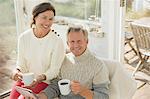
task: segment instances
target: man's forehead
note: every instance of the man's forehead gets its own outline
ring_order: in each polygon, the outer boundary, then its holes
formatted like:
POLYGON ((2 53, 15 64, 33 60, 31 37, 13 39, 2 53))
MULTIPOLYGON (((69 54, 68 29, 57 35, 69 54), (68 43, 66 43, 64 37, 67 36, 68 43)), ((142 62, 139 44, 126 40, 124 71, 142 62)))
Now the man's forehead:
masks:
POLYGON ((69 35, 84 35, 83 32, 79 31, 77 32, 70 32, 69 35))

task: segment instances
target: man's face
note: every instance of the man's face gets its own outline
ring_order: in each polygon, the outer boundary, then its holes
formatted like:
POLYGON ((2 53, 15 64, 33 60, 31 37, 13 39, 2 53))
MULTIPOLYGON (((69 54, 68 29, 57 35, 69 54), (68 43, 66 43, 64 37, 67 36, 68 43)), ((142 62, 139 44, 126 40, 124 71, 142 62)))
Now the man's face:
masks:
POLYGON ((71 52, 76 56, 79 56, 83 54, 87 47, 88 41, 89 40, 85 39, 85 37, 83 33, 81 32, 70 32, 68 36, 68 40, 67 43, 69 47, 71 52))

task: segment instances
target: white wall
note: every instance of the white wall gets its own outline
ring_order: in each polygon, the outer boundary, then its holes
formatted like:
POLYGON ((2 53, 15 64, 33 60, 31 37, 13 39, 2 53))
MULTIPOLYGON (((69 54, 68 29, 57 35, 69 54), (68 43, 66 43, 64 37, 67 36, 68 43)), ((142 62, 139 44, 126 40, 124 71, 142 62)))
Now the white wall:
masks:
POLYGON ((102 31, 105 32, 107 39, 107 48, 109 49, 106 49, 108 53, 107 54, 109 59, 113 59, 121 61, 123 60, 124 44, 124 32, 123 28, 124 20, 125 7, 120 7, 120 0, 101 0, 102 12, 102 31))

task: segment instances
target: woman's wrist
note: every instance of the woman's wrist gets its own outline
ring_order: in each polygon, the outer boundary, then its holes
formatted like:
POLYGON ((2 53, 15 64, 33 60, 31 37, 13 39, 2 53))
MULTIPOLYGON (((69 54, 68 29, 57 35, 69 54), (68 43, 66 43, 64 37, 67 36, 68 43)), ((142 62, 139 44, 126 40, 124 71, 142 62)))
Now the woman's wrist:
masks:
POLYGON ((42 75, 38 75, 36 78, 37 83, 38 82, 42 82, 42 81, 46 80, 46 76, 44 74, 40 74, 42 75))
POLYGON ((20 78, 21 77, 21 73, 19 69, 17 69, 14 71, 10 77, 13 80, 17 81, 18 79, 22 79, 20 78), (19 76, 20 76, 20 77, 19 76))

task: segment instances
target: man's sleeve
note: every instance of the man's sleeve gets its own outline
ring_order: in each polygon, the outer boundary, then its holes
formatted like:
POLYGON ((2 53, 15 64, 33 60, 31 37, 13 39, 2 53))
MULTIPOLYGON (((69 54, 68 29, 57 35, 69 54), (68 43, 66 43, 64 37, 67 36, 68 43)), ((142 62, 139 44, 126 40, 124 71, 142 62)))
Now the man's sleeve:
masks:
POLYGON ((58 83, 59 79, 57 78, 58 79, 51 80, 50 83, 47 88, 43 91, 46 95, 48 98, 48 99, 52 99, 58 97, 60 95, 59 86, 58 88, 58 83))
POLYGON ((94 95, 93 99, 109 99, 109 93, 108 88, 109 90, 108 86, 110 82, 109 79, 109 73, 104 63, 101 63, 98 69, 97 68, 97 72, 95 74, 93 81, 93 91, 94 95))
POLYGON ((107 86, 108 88, 108 84, 100 84, 98 85, 93 85, 93 92, 94 94, 93 99, 109 99, 108 90, 107 86))

